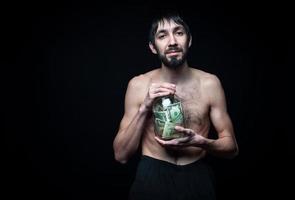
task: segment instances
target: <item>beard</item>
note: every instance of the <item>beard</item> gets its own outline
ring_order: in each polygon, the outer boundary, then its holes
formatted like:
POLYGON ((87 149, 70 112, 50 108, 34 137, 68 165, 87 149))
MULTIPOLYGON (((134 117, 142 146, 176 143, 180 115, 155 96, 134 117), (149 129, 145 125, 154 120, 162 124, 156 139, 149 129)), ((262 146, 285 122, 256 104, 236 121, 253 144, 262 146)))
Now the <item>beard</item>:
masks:
POLYGON ((184 56, 180 58, 179 59, 175 57, 171 57, 169 61, 168 58, 164 55, 160 55, 159 58, 162 63, 166 66, 171 69, 176 69, 183 65, 184 61, 185 63, 185 58, 184 56))
POLYGON ((172 58, 171 56, 169 60, 168 57, 166 55, 167 52, 163 54, 162 54, 158 51, 159 58, 162 63, 167 67, 171 69, 177 69, 184 64, 184 63, 186 59, 186 52, 185 52, 181 49, 175 49, 182 52, 183 52, 183 53, 182 57, 178 58, 173 56, 172 58))

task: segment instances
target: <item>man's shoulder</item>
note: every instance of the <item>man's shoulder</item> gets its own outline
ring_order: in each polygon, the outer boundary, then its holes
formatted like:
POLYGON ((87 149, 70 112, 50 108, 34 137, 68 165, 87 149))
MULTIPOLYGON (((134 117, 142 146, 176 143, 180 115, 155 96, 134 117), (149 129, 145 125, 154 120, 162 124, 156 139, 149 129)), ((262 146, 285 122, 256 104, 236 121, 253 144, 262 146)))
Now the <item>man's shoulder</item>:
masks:
POLYGON ((205 81, 219 81, 219 77, 218 79, 217 75, 214 74, 206 71, 194 68, 191 68, 192 71, 194 75, 205 81))
POLYGON ((198 77, 198 78, 203 86, 207 88, 208 87, 214 87, 220 84, 220 80, 219 80, 218 76, 212 73, 207 72, 199 69, 192 68, 193 72, 196 77, 198 77))
POLYGON ((134 84, 138 83, 142 84, 148 82, 154 77, 157 72, 158 74, 159 69, 156 69, 149 71, 145 73, 137 75, 132 78, 131 78, 129 82, 133 83, 134 84))
POLYGON ((131 78, 128 84, 129 86, 139 88, 139 87, 141 88, 149 84, 151 80, 154 76, 157 73, 158 69, 154 69, 156 70, 149 71, 145 73, 137 75, 131 78))

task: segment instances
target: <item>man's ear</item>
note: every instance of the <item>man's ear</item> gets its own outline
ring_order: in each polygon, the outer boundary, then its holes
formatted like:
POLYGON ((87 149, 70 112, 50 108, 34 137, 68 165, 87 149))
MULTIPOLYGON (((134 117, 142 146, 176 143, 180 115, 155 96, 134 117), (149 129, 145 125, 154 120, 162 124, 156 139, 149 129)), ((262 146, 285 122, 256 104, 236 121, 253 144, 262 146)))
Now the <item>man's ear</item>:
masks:
POLYGON ((149 46, 152 52, 152 53, 157 54, 157 52, 154 46, 151 42, 149 42, 149 46))
POLYGON ((190 47, 192 44, 192 36, 190 34, 190 39, 188 47, 190 47))

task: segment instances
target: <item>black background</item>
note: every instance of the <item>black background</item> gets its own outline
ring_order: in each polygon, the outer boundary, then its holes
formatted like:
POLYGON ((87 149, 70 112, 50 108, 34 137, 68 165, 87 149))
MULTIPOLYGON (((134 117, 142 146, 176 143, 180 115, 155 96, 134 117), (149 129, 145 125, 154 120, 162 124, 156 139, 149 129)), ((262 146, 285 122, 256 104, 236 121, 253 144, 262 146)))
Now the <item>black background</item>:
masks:
POLYGON ((128 81, 134 76, 151 70, 159 66, 158 60, 148 49, 147 35, 152 15, 163 8, 179 8, 192 30, 193 42, 188 59, 191 66, 215 74, 220 78, 225 90, 229 112, 233 121, 240 150, 239 156, 232 160, 227 160, 209 156, 208 160, 213 166, 217 179, 217 192, 219 199, 250 199, 276 197, 284 199, 291 192, 286 180, 291 181, 291 159, 295 156, 291 152, 292 102, 287 95, 292 93, 290 68, 295 63, 291 60, 293 35, 291 33, 292 24, 291 7, 282 1, 278 3, 241 1, 212 1, 208 3, 183 1, 174 3, 166 2, 103 4, 99 2, 61 2, 44 1, 3 4, 2 27, 3 69, 2 78, 5 118, 5 147, 3 163, 5 167, 2 178, 6 199, 22 198, 37 199, 92 199, 117 198, 126 199, 134 175, 139 154, 135 155, 126 165, 121 165, 114 160, 112 144, 124 111, 124 96, 128 81))

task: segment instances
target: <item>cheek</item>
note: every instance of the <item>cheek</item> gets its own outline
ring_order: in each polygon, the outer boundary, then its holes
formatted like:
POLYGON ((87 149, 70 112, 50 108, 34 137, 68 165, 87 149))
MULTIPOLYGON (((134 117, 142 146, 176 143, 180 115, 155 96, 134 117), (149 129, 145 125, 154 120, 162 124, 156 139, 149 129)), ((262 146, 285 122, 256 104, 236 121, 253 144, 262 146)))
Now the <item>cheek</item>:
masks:
POLYGON ((189 43, 185 42, 181 45, 184 52, 188 52, 187 51, 189 47, 189 43))
POLYGON ((160 47, 159 46, 156 50, 158 54, 162 54, 163 56, 164 52, 164 49, 160 47))
POLYGON ((187 48, 189 43, 188 42, 187 40, 183 40, 181 43, 183 48, 187 48))
POLYGON ((160 52, 162 53, 165 49, 166 45, 166 43, 167 42, 164 41, 156 43, 156 49, 160 52))

